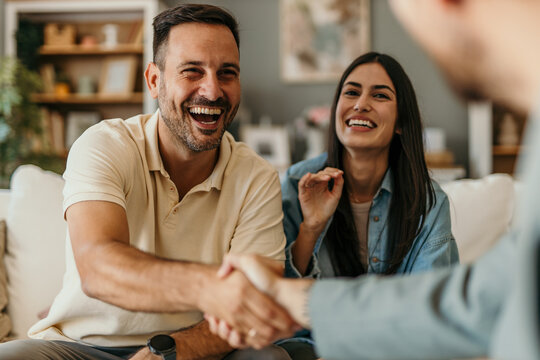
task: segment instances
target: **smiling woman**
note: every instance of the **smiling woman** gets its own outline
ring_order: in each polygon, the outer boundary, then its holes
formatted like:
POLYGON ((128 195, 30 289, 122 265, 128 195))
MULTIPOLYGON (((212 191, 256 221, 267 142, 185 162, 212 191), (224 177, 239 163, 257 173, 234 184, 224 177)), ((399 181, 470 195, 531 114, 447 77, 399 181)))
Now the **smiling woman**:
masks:
MULTIPOLYGON (((356 276, 368 273, 385 274, 400 274, 418 272, 437 267, 448 266, 458 261, 457 247, 451 231, 448 199, 437 183, 430 179, 424 159, 422 137, 422 124, 414 90, 408 77, 397 61, 390 56, 371 52, 354 60, 344 72, 337 87, 333 103, 329 128, 328 153, 293 165, 287 172, 282 185, 284 227, 287 239, 287 253, 286 274, 291 277, 313 277, 356 276)), ((296 342, 289 339, 286 343, 296 342)))

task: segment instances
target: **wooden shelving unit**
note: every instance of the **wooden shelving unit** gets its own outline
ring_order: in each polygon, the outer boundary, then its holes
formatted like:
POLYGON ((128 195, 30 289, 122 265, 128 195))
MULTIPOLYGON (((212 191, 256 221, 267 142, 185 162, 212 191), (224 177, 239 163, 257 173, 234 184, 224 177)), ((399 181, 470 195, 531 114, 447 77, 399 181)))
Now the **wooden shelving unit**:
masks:
POLYGON ((17 54, 15 34, 22 20, 44 27, 44 44, 37 51, 40 72, 45 84, 43 93, 33 94, 32 99, 41 106, 43 122, 39 140, 43 142, 44 152, 51 152, 65 158, 69 146, 85 128, 102 119, 113 118, 127 118, 136 114, 154 112, 157 104, 149 94, 144 83, 143 70, 152 57, 152 19, 164 6, 160 0, 95 0, 91 1, 75 0, 5 0, 3 28, 6 55, 13 56, 17 54), (106 41, 105 27, 114 27, 117 41, 106 41), (109 69, 124 58, 129 67, 109 69), (67 79, 71 86, 61 91, 55 86, 60 83, 66 84, 67 79), (64 35, 73 32, 77 35, 64 42, 64 35), (51 42, 51 31, 47 32, 47 28, 55 31, 51 42), (82 87, 84 77, 88 86, 82 87), (126 69, 125 74, 115 78, 126 69))
POLYGON ((48 56, 69 55, 73 56, 94 55, 121 55, 126 54, 143 55, 143 44, 119 44, 112 48, 99 45, 89 46, 76 45, 66 46, 41 46, 38 53, 43 56, 48 56))
POLYGON ((522 150, 522 146, 520 145, 511 146, 499 145, 494 145, 492 149, 492 152, 493 156, 515 156, 519 155, 522 150))
POLYGON ((143 92, 137 92, 132 94, 120 95, 116 94, 112 95, 102 94, 93 94, 89 95, 71 94, 64 96, 59 96, 52 94, 33 94, 31 99, 35 102, 41 104, 87 104, 91 105, 110 104, 135 104, 142 105, 143 101, 143 92))

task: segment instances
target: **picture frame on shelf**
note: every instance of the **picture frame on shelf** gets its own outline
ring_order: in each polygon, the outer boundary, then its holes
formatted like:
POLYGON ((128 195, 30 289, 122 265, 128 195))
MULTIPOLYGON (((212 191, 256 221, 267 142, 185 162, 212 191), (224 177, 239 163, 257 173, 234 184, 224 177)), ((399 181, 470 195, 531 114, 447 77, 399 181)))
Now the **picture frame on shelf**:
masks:
POLYGON ((98 91, 100 95, 128 95, 132 93, 134 88, 136 72, 137 58, 131 55, 129 56, 120 56, 108 57, 104 62, 101 72, 98 91))
POLYGON ((95 111, 69 111, 66 118, 67 123, 66 127, 65 144, 66 149, 70 148, 76 140, 85 131, 90 127, 96 124, 101 120, 101 116, 99 112, 95 111))
POLYGON ((294 83, 331 82, 337 81, 346 67, 358 56, 370 50, 370 0, 344 0, 337 2, 321 0, 280 0, 280 7, 281 77, 284 82, 294 83))
POLYGON ((285 171, 290 165, 290 150, 288 133, 285 127, 281 126, 271 126, 243 125, 240 129, 240 139, 277 169, 281 173, 285 171))

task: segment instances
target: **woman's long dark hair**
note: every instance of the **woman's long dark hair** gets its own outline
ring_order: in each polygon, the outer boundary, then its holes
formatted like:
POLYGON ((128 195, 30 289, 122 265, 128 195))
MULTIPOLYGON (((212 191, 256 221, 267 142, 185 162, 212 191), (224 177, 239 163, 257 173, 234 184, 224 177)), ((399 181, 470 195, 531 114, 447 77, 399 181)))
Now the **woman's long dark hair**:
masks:
MULTIPOLYGON (((400 129, 400 134, 394 134, 389 151, 389 167, 392 172, 393 192, 386 226, 389 232, 389 239, 391 246, 391 255, 389 259, 385 259, 388 263, 386 274, 394 274, 410 249, 424 222, 425 215, 435 202, 434 190, 430 180, 424 156, 421 118, 414 89, 407 75, 399 63, 390 56, 374 52, 370 52, 355 59, 344 72, 337 87, 332 106, 328 142, 328 166, 344 169, 343 162, 343 146, 336 135, 336 110, 344 82, 353 70, 360 65, 370 63, 378 63, 383 67, 392 81, 396 91, 397 105, 397 116, 396 127, 400 129)), ((360 260, 358 239, 346 186, 344 186, 340 201, 326 236, 327 246, 337 276, 356 276, 368 271, 363 269, 360 260)))

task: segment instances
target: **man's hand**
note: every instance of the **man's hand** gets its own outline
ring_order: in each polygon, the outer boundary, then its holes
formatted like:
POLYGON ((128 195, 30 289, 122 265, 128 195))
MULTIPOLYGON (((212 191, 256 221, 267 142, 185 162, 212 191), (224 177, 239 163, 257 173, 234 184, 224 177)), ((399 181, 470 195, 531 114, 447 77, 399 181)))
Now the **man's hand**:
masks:
POLYGON ((131 360, 160 360, 160 357, 151 353, 148 347, 143 347, 143 348, 136 353, 136 354, 129 358, 131 360))
MULTIPOLYGON (((268 295, 258 290, 248 279, 244 274, 229 267, 226 276, 219 277, 214 272, 214 279, 207 284, 206 289, 201 296, 199 307, 208 315, 222 320, 235 330, 242 337, 256 334, 256 339, 251 345, 256 348, 260 348, 274 341, 275 339, 292 336, 297 328, 296 324, 286 310, 268 295)), ((272 271, 277 271, 275 264, 272 271)))
MULTIPOLYGON (((309 319, 306 312, 307 300, 307 292, 312 284, 312 280, 294 280, 281 278, 282 266, 272 260, 256 255, 242 255, 230 254, 225 257, 222 265, 218 273, 220 277, 228 276, 236 269, 242 271, 257 288, 274 298, 289 311, 297 323, 305 327, 309 326, 309 319)), ((224 319, 207 313, 205 317, 209 323, 211 331, 227 341, 234 347, 242 347, 251 346, 259 349, 269 344, 280 338, 291 336, 282 334, 269 339, 261 337, 256 328, 250 329, 247 333, 240 330, 224 319)), ((293 332, 300 329, 300 327, 291 328, 293 332)))
POLYGON ((217 273, 218 277, 225 278, 236 269, 242 271, 248 278, 251 283, 259 290, 275 298, 275 284, 277 280, 283 277, 284 269, 282 263, 259 255, 247 255, 245 256, 232 254, 228 254, 224 258, 223 262, 217 273))
POLYGON ((302 211, 303 219, 303 224, 306 230, 319 233, 323 231, 324 227, 337 208, 344 184, 343 171, 335 168, 327 167, 315 174, 309 173, 305 174, 300 180, 298 186, 298 195, 302 211), (332 179, 334 182, 333 187, 329 191, 329 184, 332 179))

